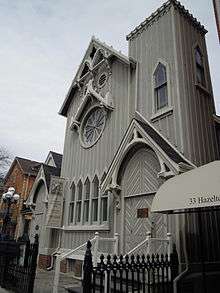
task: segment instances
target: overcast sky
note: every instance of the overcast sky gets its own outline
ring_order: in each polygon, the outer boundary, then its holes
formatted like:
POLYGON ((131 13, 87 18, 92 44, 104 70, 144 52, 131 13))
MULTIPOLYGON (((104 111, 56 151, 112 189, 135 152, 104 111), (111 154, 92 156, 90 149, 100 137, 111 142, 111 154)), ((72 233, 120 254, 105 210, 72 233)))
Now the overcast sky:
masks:
MULTIPOLYGON (((0 145, 7 147, 14 156, 19 156, 41 161, 45 160, 49 150, 62 152, 64 139, 65 125, 65 118, 57 115, 73 78, 92 36, 96 37, 126 54, 127 54, 127 43, 125 37, 131 30, 159 7, 165 1, 155 0, 113 0, 109 1, 97 0, 90 1, 82 0, 0 0, 0 33, 1 39, 0 54, 0 145)), ((220 52, 212 4, 212 0, 182 0, 182 4, 208 28, 207 42, 211 72, 217 111, 220 114, 220 52)))

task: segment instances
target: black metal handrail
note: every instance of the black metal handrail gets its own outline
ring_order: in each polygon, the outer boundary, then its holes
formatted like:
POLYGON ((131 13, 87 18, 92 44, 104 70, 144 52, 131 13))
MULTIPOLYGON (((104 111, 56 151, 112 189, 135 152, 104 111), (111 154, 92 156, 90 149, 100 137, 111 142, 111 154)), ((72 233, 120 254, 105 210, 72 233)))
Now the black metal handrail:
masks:
POLYGON ((102 254, 97 266, 93 266, 91 248, 92 244, 88 240, 83 269, 84 270, 83 283, 83 293, 120 292, 128 293, 129 292, 146 293, 173 292, 173 281, 178 273, 178 257, 175 250, 170 256, 161 254, 161 255, 146 255, 138 256, 140 255, 122 256, 112 256, 108 255, 106 259, 102 254))

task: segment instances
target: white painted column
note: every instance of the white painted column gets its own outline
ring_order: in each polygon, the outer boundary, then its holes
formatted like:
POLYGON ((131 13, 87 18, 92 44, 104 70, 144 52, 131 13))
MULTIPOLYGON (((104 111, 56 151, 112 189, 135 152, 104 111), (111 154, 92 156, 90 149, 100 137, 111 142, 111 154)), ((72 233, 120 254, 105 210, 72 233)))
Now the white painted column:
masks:
POLYGON ((100 235, 99 237, 99 232, 95 232, 95 236, 94 251, 94 258, 93 262, 95 267, 97 266, 98 253, 99 239, 100 235))

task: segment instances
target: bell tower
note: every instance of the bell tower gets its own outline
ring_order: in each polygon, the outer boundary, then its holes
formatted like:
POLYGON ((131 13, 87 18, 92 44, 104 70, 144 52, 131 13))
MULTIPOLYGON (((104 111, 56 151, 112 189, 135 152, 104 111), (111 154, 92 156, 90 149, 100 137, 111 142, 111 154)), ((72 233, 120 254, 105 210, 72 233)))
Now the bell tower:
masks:
POLYGON ((178 1, 170 0, 164 4, 155 12, 148 17, 127 36, 129 44, 129 57, 137 61, 136 71, 132 78, 132 86, 131 93, 133 102, 130 106, 132 112, 138 111, 149 121, 183 154, 197 166, 204 164, 217 159, 219 154, 217 142, 214 118, 215 110, 209 66, 206 46, 205 35, 207 32, 203 25, 186 10, 178 1))

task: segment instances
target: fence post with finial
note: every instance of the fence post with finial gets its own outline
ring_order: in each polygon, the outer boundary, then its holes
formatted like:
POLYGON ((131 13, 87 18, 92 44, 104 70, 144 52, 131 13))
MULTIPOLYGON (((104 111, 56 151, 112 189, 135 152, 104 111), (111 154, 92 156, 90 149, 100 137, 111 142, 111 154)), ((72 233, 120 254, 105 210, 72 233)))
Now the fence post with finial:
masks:
POLYGON ((179 263, 178 254, 176 249, 176 245, 174 243, 173 246, 173 250, 170 257, 171 267, 171 277, 172 281, 178 276, 179 272, 179 263))
POLYGON ((91 293, 92 291, 92 275, 93 267, 92 258, 91 247, 92 245, 90 241, 88 241, 85 255, 84 259, 83 270, 84 274, 83 275, 83 284, 82 282, 83 288, 83 293, 91 293))
POLYGON ((98 256, 99 240, 100 236, 99 238, 99 232, 95 232, 95 236, 94 239, 95 237, 94 248, 94 253, 93 257, 95 258, 93 258, 94 262, 94 266, 98 265, 97 264, 98 256))
POLYGON ((170 256, 172 251, 172 238, 171 233, 167 233, 167 243, 168 241, 167 250, 168 257, 170 260, 170 256))

